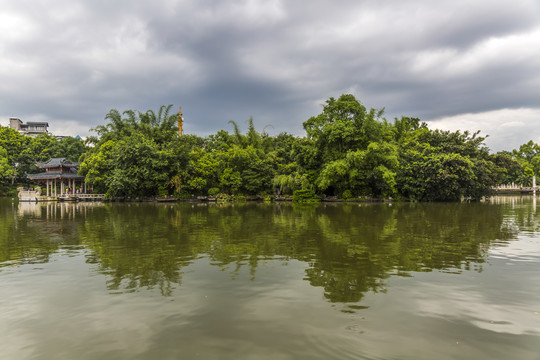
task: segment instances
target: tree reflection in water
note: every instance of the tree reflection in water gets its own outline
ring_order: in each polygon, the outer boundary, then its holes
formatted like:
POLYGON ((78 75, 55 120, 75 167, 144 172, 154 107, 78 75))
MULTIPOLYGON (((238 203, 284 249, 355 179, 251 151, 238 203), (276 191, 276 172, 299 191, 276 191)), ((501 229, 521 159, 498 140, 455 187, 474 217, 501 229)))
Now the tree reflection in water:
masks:
POLYGON ((359 204, 338 204, 307 206, 255 204, 251 203, 220 206, 209 204, 153 204, 143 203, 109 204, 9 204, 4 199, 0 219, 0 267, 34 261, 48 261, 50 254, 70 246, 87 249, 87 262, 95 265, 108 277, 107 286, 111 292, 135 291, 140 288, 159 288, 163 296, 171 295, 173 289, 181 284, 184 269, 202 257, 208 258, 211 264, 231 272, 233 278, 243 268, 248 267, 252 278, 256 278, 259 262, 271 260, 285 264, 292 259, 307 263, 305 278, 311 285, 323 287, 325 296, 331 302, 358 302, 364 293, 385 291, 385 279, 392 275, 409 276, 414 272, 433 271, 459 272, 463 269, 481 271, 489 246, 494 242, 500 244, 514 239, 520 228, 538 229, 538 215, 527 206, 517 206, 501 197, 487 203, 359 204))

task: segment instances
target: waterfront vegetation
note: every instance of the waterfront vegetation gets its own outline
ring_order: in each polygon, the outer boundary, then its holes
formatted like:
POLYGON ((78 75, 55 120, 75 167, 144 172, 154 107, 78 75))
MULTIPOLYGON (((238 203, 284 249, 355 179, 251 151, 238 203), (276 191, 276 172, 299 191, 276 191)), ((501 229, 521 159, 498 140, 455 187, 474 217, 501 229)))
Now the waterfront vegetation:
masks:
POLYGON ((144 112, 129 110, 123 112, 113 109, 104 117, 108 122, 93 129, 95 134, 84 141, 69 137, 58 139, 44 134, 32 139, 6 127, 0 127, 0 175, 5 195, 15 180, 24 181, 27 173, 39 172, 34 162, 43 162, 52 157, 64 157, 81 163, 79 173, 86 176, 87 184, 99 193, 105 193, 108 197, 143 198, 170 196, 185 198, 196 196, 237 197, 258 195, 271 200, 273 196, 292 196, 306 203, 310 197, 333 196, 343 199, 409 199, 415 201, 448 201, 464 199, 477 200, 489 195, 494 185, 512 183, 529 185, 533 175, 540 173, 540 146, 531 141, 512 151, 490 153, 479 133, 441 131, 428 128, 420 119, 407 117, 396 118, 393 122, 384 119, 384 110, 368 109, 352 95, 341 95, 338 99, 330 98, 319 115, 310 118, 303 123, 307 135, 299 137, 284 133, 272 136, 263 129, 257 132, 253 118, 248 119, 245 133, 236 121, 226 123, 232 132, 222 130, 206 137, 177 134, 177 114, 170 114, 172 106, 162 106, 157 113, 151 110, 144 112))

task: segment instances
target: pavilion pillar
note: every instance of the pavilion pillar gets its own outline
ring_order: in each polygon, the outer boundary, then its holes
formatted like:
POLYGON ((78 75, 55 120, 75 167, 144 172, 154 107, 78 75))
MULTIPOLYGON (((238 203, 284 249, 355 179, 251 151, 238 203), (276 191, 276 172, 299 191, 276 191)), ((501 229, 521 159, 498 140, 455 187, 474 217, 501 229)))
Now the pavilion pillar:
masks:
POLYGON ((54 195, 56 198, 57 194, 57 181, 58 180, 54 179, 54 195))

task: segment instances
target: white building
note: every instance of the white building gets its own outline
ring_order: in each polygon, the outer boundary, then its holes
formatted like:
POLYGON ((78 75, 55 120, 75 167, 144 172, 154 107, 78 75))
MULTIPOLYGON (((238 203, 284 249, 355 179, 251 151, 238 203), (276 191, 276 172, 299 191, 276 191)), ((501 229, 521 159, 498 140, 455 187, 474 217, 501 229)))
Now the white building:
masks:
POLYGON ((36 136, 39 134, 48 134, 48 130, 49 124, 46 122, 31 122, 23 123, 20 119, 16 118, 10 118, 10 128, 14 129, 18 131, 22 134, 32 136, 36 136))

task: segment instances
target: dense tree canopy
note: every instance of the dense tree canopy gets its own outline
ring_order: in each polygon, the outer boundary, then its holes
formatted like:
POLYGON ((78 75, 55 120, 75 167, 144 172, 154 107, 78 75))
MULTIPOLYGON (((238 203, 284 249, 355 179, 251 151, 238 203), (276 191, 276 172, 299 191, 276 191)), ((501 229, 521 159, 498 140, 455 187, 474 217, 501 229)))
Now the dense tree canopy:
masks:
POLYGON ((479 199, 490 194, 494 185, 513 183, 528 185, 532 176, 540 172, 540 147, 532 141, 511 152, 491 154, 484 144, 485 138, 476 133, 431 130, 419 118, 403 117, 390 122, 383 117, 385 109, 368 109, 351 94, 326 100, 321 113, 304 121, 305 138, 283 133, 273 136, 257 129, 252 117, 247 120, 247 131, 243 133, 242 124, 231 120, 226 124, 232 132, 221 130, 204 138, 194 135, 178 135, 177 114, 170 114, 172 105, 161 107, 158 111, 110 110, 105 117, 107 123, 94 129, 96 135, 87 139, 88 147, 79 139, 70 138, 58 139, 47 135, 30 138, 4 127, 0 128, 0 175, 7 183, 14 174, 20 179, 38 170, 33 163, 53 157, 64 157, 81 162, 80 172, 93 190, 114 197, 141 198, 168 195, 187 197, 199 195, 290 195, 300 190, 321 196, 395 198, 425 201, 479 199))
POLYGON ((42 171, 34 165, 37 162, 44 162, 51 158, 67 158, 71 161, 76 162, 89 149, 81 139, 71 137, 57 138, 47 134, 41 134, 35 137, 26 136, 11 128, 0 126, 0 192, 5 194, 4 186, 13 182, 18 181, 26 182, 26 175, 30 173, 34 173, 42 171))

